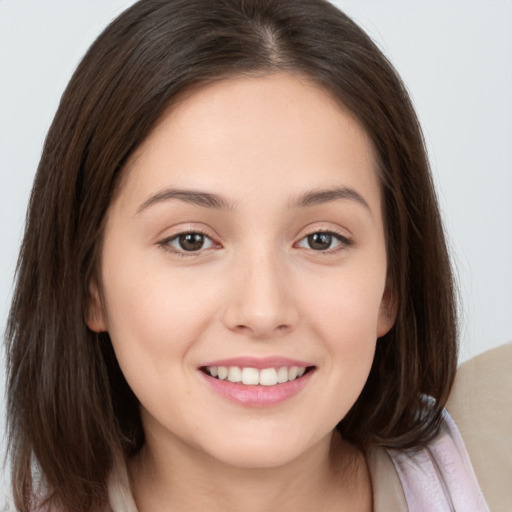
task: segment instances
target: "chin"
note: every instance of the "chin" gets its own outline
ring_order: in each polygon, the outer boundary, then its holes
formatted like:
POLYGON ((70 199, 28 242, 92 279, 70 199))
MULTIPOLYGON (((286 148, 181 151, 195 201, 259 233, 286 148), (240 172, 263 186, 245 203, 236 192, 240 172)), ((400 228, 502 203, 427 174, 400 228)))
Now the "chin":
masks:
POLYGON ((260 450, 241 450, 236 453, 223 454, 221 461, 225 464, 240 469, 270 469, 284 466, 291 462, 297 458, 297 453, 270 453, 272 452, 264 453, 260 450))
POLYGON ((268 469, 280 467, 290 463, 302 457, 312 448, 315 443, 307 443, 291 436, 289 431, 284 433, 282 431, 270 439, 254 438, 248 434, 244 439, 238 439, 228 444, 217 444, 214 450, 210 450, 210 454, 214 459, 227 465, 242 469, 268 469))

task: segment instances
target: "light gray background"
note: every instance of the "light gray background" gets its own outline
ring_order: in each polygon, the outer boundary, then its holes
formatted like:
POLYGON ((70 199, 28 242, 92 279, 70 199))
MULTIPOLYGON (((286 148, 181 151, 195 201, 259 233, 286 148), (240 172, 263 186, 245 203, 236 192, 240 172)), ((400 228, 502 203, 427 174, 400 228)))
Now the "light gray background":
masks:
MULTIPOLYGON (((337 0, 337 4, 365 28, 394 63, 408 87, 422 122, 458 276, 463 306, 461 321, 461 360, 512 339, 512 0, 337 0)), ((28 197, 45 135, 64 89, 81 56, 106 24, 132 2, 123 0, 0 0, 0 218, 1 234, 0 257, 0 328, 3 332, 8 311, 14 271, 28 197)), ((4 376, 2 354, 0 358, 0 391, 2 395, 4 376)), ((3 431, 4 401, 0 399, 0 435, 3 431)), ((0 497, 5 495, 7 486, 0 470, 0 497)), ((5 442, 0 437, 0 456, 5 442)))

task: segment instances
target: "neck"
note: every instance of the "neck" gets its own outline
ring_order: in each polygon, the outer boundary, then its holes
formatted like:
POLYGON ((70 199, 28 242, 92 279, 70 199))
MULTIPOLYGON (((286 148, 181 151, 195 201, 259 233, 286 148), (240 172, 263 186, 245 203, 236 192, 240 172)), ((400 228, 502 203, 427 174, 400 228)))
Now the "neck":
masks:
POLYGON ((134 496, 139 512, 158 510, 162 512, 192 512, 204 510, 230 512, 259 512, 278 509, 282 512, 320 510, 325 512, 345 510, 358 511, 370 511, 372 504, 370 479, 363 455, 335 432, 296 459, 278 467, 262 468, 241 468, 232 466, 210 458, 190 447, 173 448, 172 455, 165 448, 157 447, 149 440, 137 456, 132 459, 129 468, 134 496))

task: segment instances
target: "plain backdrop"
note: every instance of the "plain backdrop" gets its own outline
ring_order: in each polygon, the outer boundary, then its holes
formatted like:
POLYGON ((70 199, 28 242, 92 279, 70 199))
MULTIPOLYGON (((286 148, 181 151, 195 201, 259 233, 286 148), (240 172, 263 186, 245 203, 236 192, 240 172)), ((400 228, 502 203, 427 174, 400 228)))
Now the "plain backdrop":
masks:
MULTIPOLYGON (((395 65, 409 89, 423 126, 459 283, 461 299, 461 361, 512 338, 512 0, 340 0, 334 2, 356 20, 374 39, 395 65)), ((106 24, 133 2, 124 0, 0 0, 0 217, 1 233, 0 256, 0 330, 4 331, 27 201, 45 137, 63 91, 81 56, 106 24)), ((0 394, 4 396, 3 352, 0 356, 0 394)), ((3 433, 4 400, 0 398, 0 434, 3 433)), ((6 493, 7 485, 0 469, 0 497, 6 493)), ((6 442, 0 437, 0 456, 6 442)))

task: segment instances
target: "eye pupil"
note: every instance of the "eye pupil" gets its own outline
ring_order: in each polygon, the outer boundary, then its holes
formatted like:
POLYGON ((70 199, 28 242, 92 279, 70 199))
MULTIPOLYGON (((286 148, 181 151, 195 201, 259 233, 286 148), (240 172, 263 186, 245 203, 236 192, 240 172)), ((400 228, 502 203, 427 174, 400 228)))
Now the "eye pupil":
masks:
POLYGON ((314 233, 308 236, 308 243, 311 248, 317 250, 325 250, 329 249, 332 243, 332 236, 328 233, 314 233))
POLYGON ((194 251, 199 250, 203 247, 204 241, 204 235, 197 233, 188 233, 179 236, 179 244, 182 249, 186 251, 194 251))

